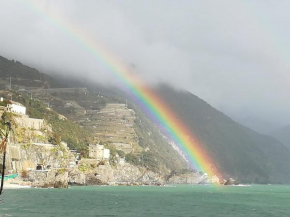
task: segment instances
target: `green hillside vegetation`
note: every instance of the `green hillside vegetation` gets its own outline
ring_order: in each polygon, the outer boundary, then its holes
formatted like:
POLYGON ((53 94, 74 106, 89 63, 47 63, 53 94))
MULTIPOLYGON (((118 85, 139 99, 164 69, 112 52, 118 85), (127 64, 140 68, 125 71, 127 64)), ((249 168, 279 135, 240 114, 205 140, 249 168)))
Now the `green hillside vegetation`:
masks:
POLYGON ((290 150, 290 125, 288 126, 287 126, 270 134, 270 135, 278 140, 282 143, 290 150))
POLYGON ((138 156, 141 161, 136 161, 133 156, 129 156, 133 163, 143 164, 151 170, 156 172, 161 171, 166 171, 166 173, 174 171, 180 171, 185 169, 189 166, 185 161, 171 146, 168 142, 162 135, 159 130, 145 115, 137 106, 131 104, 130 107, 135 110, 136 114, 136 118, 134 126, 134 129, 138 137, 139 141, 138 140, 139 145, 143 148, 143 152, 138 156))
POLYGON ((50 140, 55 143, 58 139, 54 137, 60 137, 62 141, 66 142, 71 149, 86 150, 88 145, 90 142, 92 137, 87 131, 71 121, 66 119, 60 118, 59 114, 54 111, 48 109, 44 104, 37 100, 31 99, 25 96, 17 95, 14 92, 13 96, 13 100, 17 101, 27 107, 27 113, 31 118, 35 118, 44 119, 52 126, 53 134, 50 140))
MULTIPOLYGON (((136 113, 137 120, 135 120, 134 129, 139 139, 138 144, 144 150, 140 153, 130 153, 126 155, 126 161, 134 165, 140 166, 144 166, 148 169, 155 172, 159 172, 167 174, 174 170, 174 171, 178 171, 183 170, 187 168, 187 164, 175 150, 171 146, 163 137, 159 132, 155 125, 143 114, 138 107, 132 104, 128 107, 133 108, 136 113), (149 137, 149 131, 151 134, 149 137)), ((126 103, 125 99, 119 96, 105 95, 101 98, 96 96, 99 94, 89 93, 85 94, 87 95, 76 93, 61 93, 57 94, 54 94, 54 96, 62 100, 69 100, 77 102, 81 106, 86 110, 99 110, 105 107, 107 103, 126 103)), ((68 113, 64 110, 57 110, 62 114, 67 116, 75 120, 79 119, 81 117, 76 112, 68 113)), ((121 154, 108 143, 104 143, 111 151, 113 158, 111 164, 114 160, 114 154, 118 152, 119 156, 123 154, 121 154)), ((87 125, 86 129, 90 132, 92 131, 87 125)))
POLYGON ((171 87, 165 85, 161 85, 156 89, 162 97, 187 125, 197 137, 205 150, 207 151, 216 164, 215 166, 227 177, 232 177, 237 179, 241 182, 254 183, 290 183, 290 151, 286 148, 277 140, 265 135, 259 134, 235 122, 225 115, 212 107, 207 103, 190 93, 185 91, 178 91, 171 87))
POLYGON ((9 79, 11 76, 12 80, 12 84, 16 86, 20 86, 41 87, 47 88, 50 87, 57 87, 61 86, 58 81, 50 76, 40 72, 37 70, 33 68, 23 65, 21 62, 13 60, 9 60, 1 56, 0 57, 0 78, 2 78, 0 85, 1 85, 1 89, 4 89, 4 84, 9 84, 9 79))

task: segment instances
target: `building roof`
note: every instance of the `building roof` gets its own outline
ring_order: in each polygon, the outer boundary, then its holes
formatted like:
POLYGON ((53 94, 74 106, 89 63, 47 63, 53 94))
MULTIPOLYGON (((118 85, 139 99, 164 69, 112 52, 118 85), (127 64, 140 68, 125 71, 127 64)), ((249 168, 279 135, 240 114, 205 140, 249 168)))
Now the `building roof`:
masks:
POLYGON ((10 100, 9 100, 7 104, 12 104, 20 106, 25 107, 25 106, 18 102, 17 102, 10 100))

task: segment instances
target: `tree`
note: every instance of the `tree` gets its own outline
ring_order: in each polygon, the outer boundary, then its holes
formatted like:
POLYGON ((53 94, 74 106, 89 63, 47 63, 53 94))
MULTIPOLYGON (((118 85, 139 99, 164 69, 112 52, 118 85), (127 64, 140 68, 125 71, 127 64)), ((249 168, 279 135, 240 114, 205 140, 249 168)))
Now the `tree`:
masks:
POLYGON ((4 183, 5 169, 6 169, 5 165, 6 161, 6 153, 7 145, 11 130, 12 132, 15 125, 15 122, 11 113, 4 112, 0 120, 0 137, 1 141, 0 146, 0 154, 4 155, 3 156, 2 170, 1 179, 0 196, 3 192, 4 183))
POLYGON ((61 136, 59 134, 53 133, 52 134, 49 139, 48 139, 50 143, 56 145, 60 145, 61 143, 61 136))

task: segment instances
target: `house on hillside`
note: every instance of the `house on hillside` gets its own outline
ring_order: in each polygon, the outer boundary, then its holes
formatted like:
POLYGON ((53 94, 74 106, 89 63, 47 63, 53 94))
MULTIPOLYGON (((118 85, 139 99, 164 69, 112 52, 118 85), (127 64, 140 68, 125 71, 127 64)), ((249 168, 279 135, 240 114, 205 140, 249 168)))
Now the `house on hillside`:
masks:
POLYGON ((46 123, 44 119, 29 118, 28 114, 27 116, 26 113, 26 107, 19 103, 14 101, 9 100, 8 99, 6 108, 0 106, 0 113, 3 111, 11 112, 17 114, 21 114, 21 116, 17 115, 15 118, 15 120, 18 126, 25 128, 28 128, 36 130, 41 130, 49 127, 46 123))
POLYGON ((109 160, 110 156, 110 150, 105 148, 104 147, 103 145, 99 145, 99 144, 94 145, 90 144, 89 147, 89 157, 96 159, 97 161, 108 160, 109 160))
POLYGON ((7 104, 7 110, 8 112, 12 112, 17 114, 21 114, 25 115, 26 113, 26 107, 21 104, 20 103, 9 100, 7 104))

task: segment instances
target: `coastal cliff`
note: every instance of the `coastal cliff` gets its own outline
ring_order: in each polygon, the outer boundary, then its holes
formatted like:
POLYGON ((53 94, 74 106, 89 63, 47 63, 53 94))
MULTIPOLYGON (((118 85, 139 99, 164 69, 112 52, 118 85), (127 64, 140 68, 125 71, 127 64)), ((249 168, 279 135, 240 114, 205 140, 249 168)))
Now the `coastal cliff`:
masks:
POLYGON ((82 186, 91 185, 148 185, 153 186, 151 185, 178 184, 220 184, 218 177, 209 177, 205 175, 201 175, 200 173, 189 172, 184 174, 175 175, 169 178, 153 172, 143 167, 139 167, 126 163, 125 164, 116 166, 107 165, 103 165, 84 171, 79 167, 77 166, 73 168, 61 169, 54 169, 42 171, 30 171, 26 173, 21 173, 19 177, 10 181, 11 184, 27 185, 32 187, 47 188, 53 187, 56 188, 66 188, 70 185, 82 186))
POLYGON ((73 168, 63 169, 54 169, 46 171, 29 171, 25 174, 23 173, 18 177, 10 181, 11 184, 28 185, 28 186, 44 188, 54 187, 55 188, 66 188, 70 185, 135 185, 163 185, 165 182, 164 178, 153 172, 149 171, 144 168, 139 168, 127 163, 121 166, 113 167, 109 165, 103 165, 99 167, 86 172, 80 171, 77 167, 73 168))

